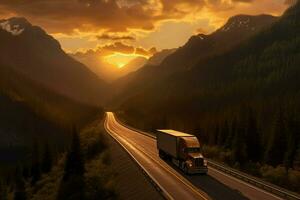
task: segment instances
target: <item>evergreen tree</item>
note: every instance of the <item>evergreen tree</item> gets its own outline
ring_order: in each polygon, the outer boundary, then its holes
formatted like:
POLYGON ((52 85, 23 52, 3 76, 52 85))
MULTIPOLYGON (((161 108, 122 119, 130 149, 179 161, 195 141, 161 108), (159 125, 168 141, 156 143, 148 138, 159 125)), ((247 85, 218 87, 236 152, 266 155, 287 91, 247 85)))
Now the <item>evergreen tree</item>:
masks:
POLYGON ((84 162, 82 157, 82 153, 81 151, 79 134, 75 128, 73 128, 72 139, 71 148, 68 153, 66 158, 66 162, 64 172, 64 180, 68 180, 69 177, 73 175, 83 175, 85 170, 84 169, 84 162))
POLYGON ((23 169, 22 174, 25 180, 27 180, 30 176, 30 172, 28 166, 24 166, 23 169))
POLYGON ((266 160, 268 164, 270 164, 274 166, 276 166, 283 163, 285 153, 286 149, 286 128, 284 115, 282 109, 280 108, 274 127, 269 145, 266 156, 266 160))
POLYGON ((21 174, 21 170, 17 166, 15 177, 15 183, 14 196, 14 200, 25 200, 27 199, 27 195, 25 189, 25 184, 21 174))
POLYGON ((51 152, 48 142, 46 142, 44 146, 44 150, 42 159, 41 168, 41 169, 43 173, 47 173, 51 171, 53 163, 52 155, 51 152))
POLYGON ((32 179, 31 180, 31 184, 33 185, 39 180, 41 176, 40 167, 39 152, 39 148, 37 140, 34 140, 33 144, 32 157, 31 174, 32 179))
POLYGON ((64 175, 58 192, 57 199, 58 200, 71 200, 82 199, 82 200, 85 198, 84 187, 85 189, 84 178, 84 171, 85 173, 84 164, 84 159, 83 161, 80 145, 80 140, 79 135, 76 130, 75 127, 72 132, 72 140, 71 147, 67 154, 65 164, 64 175))
POLYGON ((235 134, 233 140, 232 152, 233 156, 233 160, 237 162, 242 165, 246 162, 248 157, 247 154, 247 148, 245 139, 246 133, 246 127, 244 117, 244 113, 240 112, 239 119, 239 120, 236 127, 235 134))
POLYGON ((221 131, 221 134, 219 135, 218 142, 219 145, 222 146, 226 147, 227 146, 226 141, 227 143, 227 139, 229 136, 229 131, 230 133, 229 128, 228 122, 226 119, 225 121, 221 131))
POLYGON ((2 182, 0 182, 0 199, 3 200, 7 200, 8 199, 7 192, 7 186, 2 182))
POLYGON ((299 126, 299 122, 296 121, 298 120, 295 120, 294 116, 292 116, 289 118, 287 131, 288 131, 287 146, 287 150, 285 155, 284 164, 286 168, 286 170, 293 167, 293 164, 295 159, 297 155, 297 151, 299 143, 299 136, 300 138, 299 130, 300 132, 299 126))
POLYGON ((226 148, 232 149, 233 145, 233 140, 236 130, 236 126, 237 122, 236 118, 234 118, 231 124, 231 129, 230 127, 229 133, 226 139, 225 143, 224 147, 225 145, 225 149, 226 148))
POLYGON ((257 126, 257 122, 253 112, 252 109, 249 109, 247 129, 246 132, 246 138, 247 154, 250 160, 255 161, 259 161, 261 156, 262 151, 261 142, 261 137, 257 126))
POLYGON ((293 168, 299 170, 300 170, 300 141, 298 141, 297 149, 295 155, 293 162, 293 168))

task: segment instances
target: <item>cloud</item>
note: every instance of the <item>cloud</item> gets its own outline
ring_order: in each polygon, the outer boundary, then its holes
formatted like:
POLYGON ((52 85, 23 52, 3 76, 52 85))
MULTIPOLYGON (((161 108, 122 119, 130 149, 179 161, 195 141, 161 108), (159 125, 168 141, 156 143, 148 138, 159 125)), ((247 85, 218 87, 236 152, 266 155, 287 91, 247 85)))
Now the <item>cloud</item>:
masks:
POLYGON ((288 4, 292 4, 294 0, 0 0, 0 17, 5 18, 13 16, 20 16, 25 17, 32 23, 41 27, 54 36, 61 42, 64 49, 73 52, 80 48, 95 48, 101 41, 101 45, 116 42, 128 42, 137 46, 150 47, 154 45, 159 49, 164 48, 174 48, 183 44, 199 27, 206 32, 211 32, 226 22, 227 19, 233 15, 242 13, 247 14, 263 14, 261 13, 281 14, 288 4), (170 26, 176 22, 180 22, 177 27, 170 26), (156 36, 151 36, 155 31, 166 35, 153 34, 156 36), (181 30, 187 26, 194 30, 181 30), (205 23, 197 25, 200 21, 205 21, 205 23))
POLYGON ((34 23, 42 26, 52 33, 71 33, 75 30, 86 31, 95 31, 104 30, 112 32, 125 32, 130 29, 153 30, 159 21, 168 20, 181 19, 193 14, 200 12, 203 8, 207 7, 211 9, 232 9, 234 4, 238 2, 252 2, 249 0, 189 0, 41 0, 13 0, 0 0, 0 10, 4 10, 11 15, 24 16, 34 23))
POLYGON ((106 45, 102 47, 98 48, 98 52, 99 50, 103 55, 103 53, 106 54, 111 54, 116 52, 120 53, 129 54, 133 54, 135 50, 136 49, 132 46, 124 44, 120 42, 116 42, 116 43, 110 45, 106 45))
POLYGON ((0 0, 0 10, 5 10, 15 15, 27 17, 31 21, 44 27, 53 33, 61 32, 66 33, 74 31, 76 29, 83 31, 99 30, 122 31, 126 31, 129 29, 136 29, 151 30, 155 27, 155 23, 160 20, 177 18, 185 16, 190 8, 202 8, 204 4, 204 0, 136 0, 45 0, 41 1, 35 0, 13 0, 0 0))
POLYGON ((254 1, 255 0, 231 0, 234 2, 248 3, 250 3, 254 1))
POLYGON ((285 4, 289 5, 293 5, 297 3, 297 0, 285 0, 285 4))
POLYGON ((95 49, 90 49, 84 52, 79 52, 75 53, 75 55, 80 56, 97 55, 101 57, 102 56, 106 56, 111 55, 116 53, 127 54, 134 54, 147 57, 151 56, 156 53, 157 53, 157 51, 155 47, 149 48, 151 49, 146 49, 142 47, 136 47, 120 42, 115 42, 115 43, 107 45, 101 46, 95 49))
POLYGON ((105 34, 104 32, 104 34, 96 36, 97 39, 100 40, 110 40, 114 41, 121 40, 127 40, 134 41, 136 40, 135 37, 128 35, 117 35, 105 34))
POLYGON ((154 47, 149 49, 150 50, 147 50, 141 47, 137 47, 135 50, 135 54, 136 54, 148 57, 153 55, 153 54, 157 53, 156 47, 155 49, 154 47))

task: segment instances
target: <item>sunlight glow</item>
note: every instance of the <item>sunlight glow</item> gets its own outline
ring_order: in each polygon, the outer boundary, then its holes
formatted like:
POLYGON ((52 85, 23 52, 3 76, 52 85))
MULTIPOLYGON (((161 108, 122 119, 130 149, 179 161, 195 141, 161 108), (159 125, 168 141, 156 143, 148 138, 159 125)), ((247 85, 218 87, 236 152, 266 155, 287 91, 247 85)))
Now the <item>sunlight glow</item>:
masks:
POLYGON ((119 68, 125 67, 124 66, 134 59, 138 57, 142 57, 141 56, 145 57, 146 56, 135 54, 127 54, 119 53, 116 53, 109 55, 104 58, 106 62, 115 66, 119 68))

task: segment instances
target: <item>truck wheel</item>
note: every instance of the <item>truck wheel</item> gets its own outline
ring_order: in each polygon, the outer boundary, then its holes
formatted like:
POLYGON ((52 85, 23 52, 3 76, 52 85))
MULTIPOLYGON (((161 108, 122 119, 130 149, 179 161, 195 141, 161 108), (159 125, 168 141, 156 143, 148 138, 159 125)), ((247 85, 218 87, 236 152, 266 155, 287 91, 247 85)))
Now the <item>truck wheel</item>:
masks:
POLYGON ((188 175, 189 173, 188 169, 186 165, 184 165, 183 169, 184 173, 188 175))
POLYGON ((159 157, 164 160, 165 158, 166 157, 164 152, 160 150, 159 151, 159 157))

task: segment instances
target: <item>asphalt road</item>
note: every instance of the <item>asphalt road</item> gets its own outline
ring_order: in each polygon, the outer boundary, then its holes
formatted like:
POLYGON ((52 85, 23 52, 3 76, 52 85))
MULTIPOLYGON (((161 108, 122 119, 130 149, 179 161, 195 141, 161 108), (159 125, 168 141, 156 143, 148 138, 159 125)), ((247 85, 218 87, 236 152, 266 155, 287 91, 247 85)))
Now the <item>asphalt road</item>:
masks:
POLYGON ((105 127, 109 134, 121 144, 135 160, 148 174, 163 190, 165 196, 170 199, 190 199, 188 200, 197 199, 209 199, 226 200, 228 199, 233 200, 246 199, 269 200, 280 199, 280 198, 228 175, 213 168, 209 167, 209 171, 208 175, 185 175, 171 163, 167 163, 159 158, 156 146, 156 140, 124 126, 117 121, 113 113, 108 112, 105 122, 105 127))

